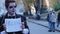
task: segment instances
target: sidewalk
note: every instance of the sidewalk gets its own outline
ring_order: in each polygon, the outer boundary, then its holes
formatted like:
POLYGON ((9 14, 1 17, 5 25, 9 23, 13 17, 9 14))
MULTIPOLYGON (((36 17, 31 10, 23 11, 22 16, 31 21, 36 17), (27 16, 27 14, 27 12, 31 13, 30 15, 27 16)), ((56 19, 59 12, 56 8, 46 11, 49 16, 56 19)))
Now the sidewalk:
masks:
MULTIPOLYGON (((28 21, 33 22, 38 25, 40 25, 44 27, 47 27, 48 29, 48 25, 49 25, 47 21, 45 20, 40 20, 28 19, 28 21)), ((60 27, 57 27, 57 24, 55 24, 56 30, 59 30, 60 33, 60 27)))

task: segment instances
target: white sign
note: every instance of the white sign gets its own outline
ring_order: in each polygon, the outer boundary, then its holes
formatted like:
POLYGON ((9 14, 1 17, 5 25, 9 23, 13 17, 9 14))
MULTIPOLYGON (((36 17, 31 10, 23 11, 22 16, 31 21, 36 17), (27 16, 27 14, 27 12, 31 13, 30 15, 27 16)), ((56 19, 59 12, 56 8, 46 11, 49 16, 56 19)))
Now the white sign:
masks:
POLYGON ((21 31, 22 29, 22 27, 21 18, 17 18, 15 19, 5 19, 6 29, 7 32, 12 32, 21 31))

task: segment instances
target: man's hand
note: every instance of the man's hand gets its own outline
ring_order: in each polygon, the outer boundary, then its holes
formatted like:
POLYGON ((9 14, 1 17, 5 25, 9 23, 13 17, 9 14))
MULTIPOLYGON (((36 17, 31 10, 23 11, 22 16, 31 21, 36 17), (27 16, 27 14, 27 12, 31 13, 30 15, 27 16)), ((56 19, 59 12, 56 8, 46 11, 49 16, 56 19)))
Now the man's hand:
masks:
POLYGON ((3 24, 3 27, 6 31, 6 26, 7 25, 3 24))
POLYGON ((25 27, 24 22, 22 22, 22 29, 26 28, 25 27))

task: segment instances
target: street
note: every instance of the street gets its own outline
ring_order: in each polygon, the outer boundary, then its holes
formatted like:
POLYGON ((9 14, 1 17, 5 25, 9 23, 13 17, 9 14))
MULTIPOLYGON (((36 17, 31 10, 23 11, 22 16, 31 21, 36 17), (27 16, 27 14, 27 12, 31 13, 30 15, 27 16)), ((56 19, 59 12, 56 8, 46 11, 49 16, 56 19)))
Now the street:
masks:
MULTIPOLYGON (((48 32, 49 29, 45 27, 35 24, 29 21, 27 21, 28 25, 30 29, 30 34, 60 34, 60 32, 57 31, 53 32, 48 32)), ((32 19, 31 21, 33 21, 32 19)), ((42 23, 42 22, 41 21, 41 23, 42 23)))

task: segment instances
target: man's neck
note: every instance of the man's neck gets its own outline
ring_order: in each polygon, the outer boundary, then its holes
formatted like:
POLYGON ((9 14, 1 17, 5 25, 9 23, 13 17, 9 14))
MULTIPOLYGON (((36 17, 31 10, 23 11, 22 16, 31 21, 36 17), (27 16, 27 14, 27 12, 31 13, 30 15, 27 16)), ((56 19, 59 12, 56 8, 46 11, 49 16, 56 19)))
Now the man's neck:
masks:
POLYGON ((14 14, 9 14, 8 12, 8 16, 15 16, 15 12, 14 14))

